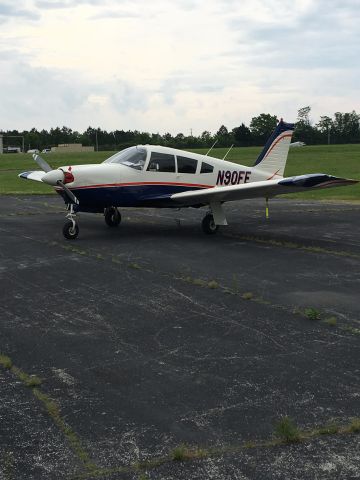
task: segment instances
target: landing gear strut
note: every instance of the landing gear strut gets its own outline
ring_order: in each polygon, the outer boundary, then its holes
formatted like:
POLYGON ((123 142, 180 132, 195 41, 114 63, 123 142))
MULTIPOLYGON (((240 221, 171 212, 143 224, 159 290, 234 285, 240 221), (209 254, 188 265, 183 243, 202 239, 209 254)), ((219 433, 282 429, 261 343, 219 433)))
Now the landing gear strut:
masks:
POLYGON ((74 210, 74 204, 69 204, 68 207, 69 212, 66 217, 69 220, 64 224, 63 229, 63 234, 65 238, 69 240, 73 240, 76 239, 79 233, 79 229, 78 225, 76 221, 76 214, 74 210))
POLYGON ((210 212, 206 214, 202 221, 202 228, 204 233, 209 234, 215 234, 217 231, 219 227, 219 226, 215 224, 214 218, 212 214, 210 212))
POLYGON ((109 207, 104 210, 105 221, 106 223, 109 227, 116 227, 120 224, 121 220, 121 215, 119 211, 116 207, 109 207))

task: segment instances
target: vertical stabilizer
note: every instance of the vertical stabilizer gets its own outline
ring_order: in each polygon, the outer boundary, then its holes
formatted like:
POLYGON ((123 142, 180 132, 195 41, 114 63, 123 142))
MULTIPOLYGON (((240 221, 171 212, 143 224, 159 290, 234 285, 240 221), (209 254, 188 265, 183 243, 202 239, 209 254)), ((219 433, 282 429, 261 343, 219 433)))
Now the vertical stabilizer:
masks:
POLYGON ((282 118, 274 131, 269 138, 262 151, 255 163, 254 167, 265 171, 272 175, 271 179, 276 176, 283 176, 288 155, 289 148, 294 128, 294 124, 284 122, 282 118))

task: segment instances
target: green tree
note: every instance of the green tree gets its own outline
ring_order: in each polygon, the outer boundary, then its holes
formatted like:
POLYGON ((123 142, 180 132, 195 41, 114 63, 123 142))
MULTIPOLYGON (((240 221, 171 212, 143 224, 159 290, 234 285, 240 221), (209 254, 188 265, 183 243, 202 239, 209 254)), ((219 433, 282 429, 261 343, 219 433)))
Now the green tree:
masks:
POLYGON ((321 116, 319 121, 316 125, 317 129, 320 131, 323 136, 323 140, 324 140, 329 144, 330 144, 331 138, 331 132, 333 129, 333 122, 331 118, 327 116, 321 116))
POLYGON ((248 146, 252 144, 252 134, 249 128, 243 123, 238 127, 235 127, 232 131, 236 145, 239 146, 248 146))
POLYGON ((232 142, 232 136, 230 135, 228 130, 226 126, 222 125, 221 126, 215 136, 218 141, 217 144, 218 147, 223 147, 230 146, 232 142))
POLYGON ((298 110, 298 122, 302 122, 305 125, 310 125, 310 117, 311 107, 309 106, 305 106, 307 107, 303 107, 298 110))
POLYGON ((360 141, 359 116, 355 111, 351 111, 353 112, 347 113, 336 112, 334 115, 335 116, 333 124, 333 128, 336 140, 340 143, 356 143, 360 141))
POLYGON ((311 125, 310 117, 311 107, 307 106, 299 109, 298 112, 298 116, 295 129, 294 136, 294 141, 302 141, 308 144, 314 144, 319 143, 319 134, 318 130, 311 125))
POLYGON ((262 113, 258 116, 252 118, 250 125, 250 129, 255 143, 259 145, 263 145, 271 134, 275 128, 278 122, 276 115, 262 113))
POLYGON ((206 147, 210 148, 214 141, 214 139, 209 131, 203 131, 201 135, 202 146, 206 147))

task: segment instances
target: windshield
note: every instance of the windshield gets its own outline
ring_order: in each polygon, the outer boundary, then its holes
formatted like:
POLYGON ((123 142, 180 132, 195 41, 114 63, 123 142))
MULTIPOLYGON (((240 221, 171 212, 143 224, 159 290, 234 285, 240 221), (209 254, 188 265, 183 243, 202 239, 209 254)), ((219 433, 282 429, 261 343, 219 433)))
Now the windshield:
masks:
POLYGON ((144 166, 147 152, 145 148, 134 146, 125 149, 115 154, 104 161, 103 163, 111 163, 122 164, 138 170, 142 170, 144 166))

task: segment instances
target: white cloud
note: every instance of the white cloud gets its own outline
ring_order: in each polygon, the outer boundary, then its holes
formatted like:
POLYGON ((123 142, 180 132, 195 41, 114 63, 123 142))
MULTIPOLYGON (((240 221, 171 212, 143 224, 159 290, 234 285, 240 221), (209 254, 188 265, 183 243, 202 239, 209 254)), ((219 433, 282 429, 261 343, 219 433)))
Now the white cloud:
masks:
POLYGON ((360 42, 358 27, 360 16, 356 1, 271 0, 207 0, 177 0, 169 4, 167 0, 144 1, 84 0, 35 0, 21 0, 16 4, 5 2, 0 5, 0 20, 2 27, 0 46, 1 71, 0 88, 3 97, 0 107, 1 128, 40 128, 65 124, 72 128, 81 130, 90 124, 109 129, 121 128, 165 132, 216 130, 223 123, 231 128, 243 122, 249 123, 252 116, 266 111, 294 121, 298 107, 310 104, 313 108, 313 116, 354 109, 360 110, 358 89, 360 42))

